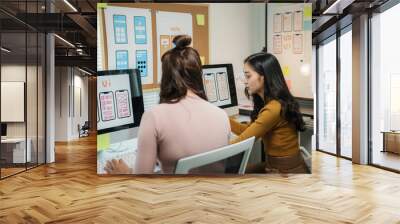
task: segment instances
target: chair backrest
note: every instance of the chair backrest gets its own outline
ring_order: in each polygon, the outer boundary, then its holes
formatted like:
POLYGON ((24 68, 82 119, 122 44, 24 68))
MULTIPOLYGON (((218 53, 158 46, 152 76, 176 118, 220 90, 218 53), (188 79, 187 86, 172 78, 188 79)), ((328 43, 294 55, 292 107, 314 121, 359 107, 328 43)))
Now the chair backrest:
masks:
POLYGON ((225 146, 217 149, 202 153, 183 158, 178 161, 175 170, 175 174, 187 174, 191 169, 196 168, 229 158, 240 153, 244 152, 244 154, 240 166, 238 174, 244 174, 245 170, 250 154, 252 148, 255 140, 255 136, 250 138, 234 144, 225 146))

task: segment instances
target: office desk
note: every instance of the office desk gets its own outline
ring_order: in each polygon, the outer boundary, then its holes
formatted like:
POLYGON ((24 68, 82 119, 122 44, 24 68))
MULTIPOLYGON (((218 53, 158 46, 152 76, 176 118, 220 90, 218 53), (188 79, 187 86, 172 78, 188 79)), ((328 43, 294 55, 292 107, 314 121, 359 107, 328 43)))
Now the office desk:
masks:
POLYGON ((5 139, 1 139, 1 153, 2 159, 4 159, 6 164, 7 163, 20 163, 31 162, 31 146, 32 142, 30 138, 26 139, 27 144, 26 151, 25 150, 25 138, 7 138, 5 139))
POLYGON ((382 152, 390 152, 398 154, 400 154, 400 131, 384 131, 380 133, 384 134, 383 135, 383 148, 382 152))

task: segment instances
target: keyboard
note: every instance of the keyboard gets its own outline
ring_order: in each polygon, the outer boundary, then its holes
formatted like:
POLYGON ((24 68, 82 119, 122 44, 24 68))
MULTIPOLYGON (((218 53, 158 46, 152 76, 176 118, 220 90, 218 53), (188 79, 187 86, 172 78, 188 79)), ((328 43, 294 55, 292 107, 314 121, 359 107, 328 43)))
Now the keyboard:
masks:
POLYGON ((107 149, 99 151, 97 155, 97 173, 100 174, 106 174, 104 168, 107 162, 108 161, 112 161, 110 160, 114 159, 118 160, 121 159, 131 168, 135 167, 137 148, 137 138, 133 138, 128 140, 116 143, 110 144, 110 147, 107 149))

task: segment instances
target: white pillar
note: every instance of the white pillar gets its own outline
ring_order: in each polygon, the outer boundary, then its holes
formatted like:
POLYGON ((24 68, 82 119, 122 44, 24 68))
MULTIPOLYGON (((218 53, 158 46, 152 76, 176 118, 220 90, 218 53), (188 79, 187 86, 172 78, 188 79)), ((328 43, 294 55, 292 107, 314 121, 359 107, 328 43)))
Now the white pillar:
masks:
POLYGON ((353 162, 359 164, 368 164, 368 15, 365 14, 353 20, 352 27, 352 53, 353 51, 352 60, 352 68, 353 72, 352 89, 353 99, 352 104, 352 146, 353 144, 352 158, 353 162))

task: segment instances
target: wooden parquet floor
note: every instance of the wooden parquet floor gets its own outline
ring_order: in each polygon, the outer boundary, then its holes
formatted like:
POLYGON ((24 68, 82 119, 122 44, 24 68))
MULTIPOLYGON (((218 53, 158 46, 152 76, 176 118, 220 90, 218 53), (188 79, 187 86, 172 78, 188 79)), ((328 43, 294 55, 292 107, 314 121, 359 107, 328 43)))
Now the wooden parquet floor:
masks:
POLYGON ((56 144, 56 163, 39 167, 21 174, 0 181, 0 223, 211 223, 374 223, 400 223, 400 175, 368 166, 354 165, 349 161, 318 152, 314 153, 313 162, 313 174, 283 176, 279 175, 232 177, 141 177, 123 176, 103 177, 96 174, 96 148, 95 138, 91 137, 67 144, 56 144))

